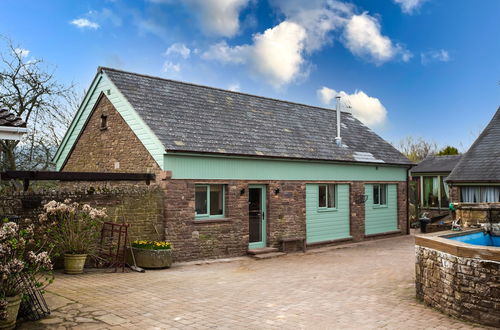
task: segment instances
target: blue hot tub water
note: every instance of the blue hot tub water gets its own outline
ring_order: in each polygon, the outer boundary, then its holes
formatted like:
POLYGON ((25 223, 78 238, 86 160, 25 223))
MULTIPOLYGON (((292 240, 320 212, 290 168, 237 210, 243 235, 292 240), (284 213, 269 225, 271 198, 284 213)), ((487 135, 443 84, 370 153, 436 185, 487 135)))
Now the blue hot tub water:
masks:
POLYGON ((482 232, 477 232, 473 233, 464 235, 448 237, 450 239, 474 245, 491 246, 500 247, 500 236, 493 236, 489 234, 486 234, 482 232))

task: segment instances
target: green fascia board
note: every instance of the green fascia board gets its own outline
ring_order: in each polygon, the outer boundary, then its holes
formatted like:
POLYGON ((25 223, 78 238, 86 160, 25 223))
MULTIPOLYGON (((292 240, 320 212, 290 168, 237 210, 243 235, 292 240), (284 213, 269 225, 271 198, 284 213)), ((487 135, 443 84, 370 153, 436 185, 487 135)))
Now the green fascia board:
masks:
POLYGON ((128 101, 105 73, 101 72, 96 75, 93 81, 91 87, 86 95, 59 148, 54 159, 56 163, 57 171, 62 168, 74 145, 77 141, 101 94, 104 93, 125 121, 152 156, 163 170, 165 149, 161 142, 133 108, 128 101))
POLYGON ((164 158, 164 169, 172 172, 172 179, 201 179, 224 180, 274 180, 331 181, 406 181, 407 167, 403 166, 393 166, 377 164, 351 164, 315 161, 274 159, 253 157, 219 156, 214 155, 167 153, 164 158))
POLYGON ((365 235, 384 233, 398 230, 397 207, 397 188, 396 184, 387 184, 387 206, 378 206, 373 203, 373 184, 365 184, 365 193, 368 197, 365 203, 365 235))

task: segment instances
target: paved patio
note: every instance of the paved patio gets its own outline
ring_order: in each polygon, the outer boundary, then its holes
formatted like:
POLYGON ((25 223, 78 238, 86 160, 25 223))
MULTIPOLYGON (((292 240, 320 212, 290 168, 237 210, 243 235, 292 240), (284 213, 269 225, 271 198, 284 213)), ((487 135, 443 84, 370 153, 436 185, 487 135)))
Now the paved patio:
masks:
POLYGON ((149 271, 145 273, 108 273, 92 271, 80 276, 58 274, 55 283, 49 288, 48 299, 54 311, 51 317, 40 322, 23 324, 21 328, 28 329, 54 328, 103 329, 139 328, 144 329, 174 329, 179 328, 202 329, 208 328, 237 329, 280 329, 285 328, 344 329, 348 328, 365 329, 383 328, 396 329, 472 329, 474 325, 450 318, 417 302, 414 291, 414 250, 413 235, 362 243, 357 245, 334 249, 311 250, 306 254, 291 254, 283 257, 258 261, 245 258, 231 261, 199 265, 191 264, 178 265, 169 270, 149 271))

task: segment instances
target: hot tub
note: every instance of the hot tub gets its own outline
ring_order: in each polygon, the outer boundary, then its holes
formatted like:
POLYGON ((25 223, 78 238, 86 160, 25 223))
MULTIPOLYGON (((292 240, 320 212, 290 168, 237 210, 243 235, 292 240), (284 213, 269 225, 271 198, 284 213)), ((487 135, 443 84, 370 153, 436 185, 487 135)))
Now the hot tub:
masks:
POLYGON ((415 239, 416 261, 416 294, 418 299, 431 306, 445 313, 455 317, 495 327, 500 327, 500 248, 498 244, 498 237, 486 235, 480 230, 459 232, 443 232, 424 235, 416 235, 415 239))

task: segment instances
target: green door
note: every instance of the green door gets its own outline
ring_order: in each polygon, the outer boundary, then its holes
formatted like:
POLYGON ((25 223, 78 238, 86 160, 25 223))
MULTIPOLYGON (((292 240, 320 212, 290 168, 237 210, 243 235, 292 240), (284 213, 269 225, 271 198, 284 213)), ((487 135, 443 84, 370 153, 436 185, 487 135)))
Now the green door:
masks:
POLYGON ((249 198, 248 202, 249 208, 249 249, 262 248, 266 247, 266 185, 249 185, 249 198))
POLYGON ((365 235, 377 234, 389 232, 398 230, 397 213, 397 188, 396 184, 365 184, 365 194, 367 195, 367 199, 365 203, 365 235))
POLYGON ((349 184, 306 184, 306 239, 307 243, 313 243, 322 242, 346 238, 350 238, 350 223, 349 184))

